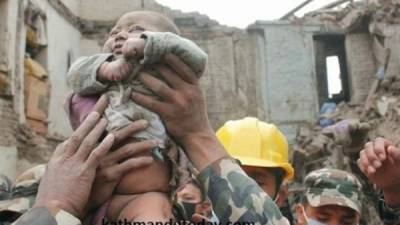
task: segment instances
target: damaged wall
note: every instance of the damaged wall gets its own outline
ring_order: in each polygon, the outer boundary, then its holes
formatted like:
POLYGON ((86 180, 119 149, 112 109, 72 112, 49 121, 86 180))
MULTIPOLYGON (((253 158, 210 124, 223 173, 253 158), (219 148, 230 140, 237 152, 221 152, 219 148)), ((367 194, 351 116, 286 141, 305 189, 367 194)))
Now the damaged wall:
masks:
MULTIPOLYGON (((8 1, 0 1, 0 43, 2 43, 0 46, 0 55, 4 56, 8 56, 8 36, 9 38, 8 32, 8 28, 7 24, 8 18, 8 1)), ((0 57, 0 72, 3 72, 3 75, 8 69, 8 58, 6 57, 0 57)))
MULTIPOLYGON (((51 95, 49 107, 49 112, 48 116, 49 124, 48 123, 49 134, 54 135, 68 136, 71 132, 69 121, 63 108, 63 102, 67 94, 70 90, 66 81, 66 75, 70 65, 79 55, 80 40, 81 36, 80 31, 73 26, 69 21, 59 15, 57 11, 49 5, 46 6, 47 20, 48 45, 47 54, 49 77, 51 85, 51 95)), ((46 2, 48 1, 44 0, 42 1, 46 2)))
POLYGON ((119 0, 117 5, 115 1, 103 0, 85 0, 80 2, 80 7, 78 17, 88 20, 101 21, 111 21, 116 20, 124 13, 134 10, 141 9, 143 1, 139 0, 119 0))
POLYGON ((376 69, 372 47, 372 38, 370 34, 366 33, 351 33, 346 35, 345 43, 347 56, 348 71, 350 80, 351 100, 355 102, 361 102, 365 100, 368 94, 371 85, 375 79, 376 69))
MULTIPOLYGON (((32 1, 45 12, 46 21, 45 25, 47 45, 35 58, 48 72, 52 90, 50 90, 51 95, 47 119, 49 132, 43 137, 40 145, 28 138, 21 142, 22 130, 35 136, 34 132, 28 127, 20 129, 27 122, 25 112, 27 108, 25 104, 26 98, 25 79, 24 62, 27 26, 24 21, 24 11, 28 1, 24 0, 17 1, 11 0, 0 1, 0 16, 5 18, 0 21, 0 51, 3 57, 0 57, 3 66, 1 71, 7 70, 6 76, 8 83, 6 89, 7 91, 1 90, 0 107, 0 125, 1 129, 0 142, 0 147, 4 146, 8 148, 1 148, 0 150, 5 149, 10 153, 10 149, 15 149, 27 148, 22 155, 20 150, 18 156, 24 158, 29 157, 29 153, 38 156, 31 161, 26 161, 23 167, 19 166, 24 169, 34 164, 46 161, 49 158, 38 157, 42 155, 39 150, 52 151, 55 143, 61 140, 48 140, 47 137, 59 136, 68 136, 71 131, 68 120, 62 108, 63 100, 66 94, 69 90, 66 85, 65 76, 67 69, 69 65, 79 53, 80 31, 73 26, 52 7, 47 0, 42 0, 32 1)), ((9 157, 17 155, 6 152, 0 152, 0 162, 6 161, 11 163, 0 165, 0 171, 7 170, 11 178, 16 174, 17 168, 16 160, 12 161, 9 157), (13 161, 14 165, 10 165, 13 161)))
MULTIPOLYGON (((109 24, 106 30, 110 30, 112 26, 124 12, 145 9, 149 9, 161 12, 170 17, 178 26, 183 36, 192 40, 205 50, 209 56, 209 63, 207 71, 201 79, 201 83, 204 89, 204 93, 206 97, 209 117, 212 125, 215 129, 219 128, 226 120, 233 119, 238 119, 248 116, 255 116, 264 119, 265 114, 261 99, 262 97, 258 83, 258 79, 264 72, 265 67, 263 58, 264 56, 262 45, 262 35, 257 32, 251 33, 235 28, 223 26, 203 15, 196 13, 184 13, 164 7, 151 0, 145 1, 130 1, 124 8, 106 1, 100 10, 88 10, 87 7, 82 7, 81 14, 83 18, 103 22, 100 24, 109 24), (112 9, 112 13, 107 12, 112 9)), ((101 50, 106 34, 104 30, 98 31, 89 26, 89 29, 83 30, 83 36, 80 43, 80 51, 81 55, 89 55, 97 53, 101 50)), ((81 2, 81 5, 93 6, 92 1, 85 1, 85 3, 81 2)))
POLYGON ((315 76, 315 72, 313 48, 313 32, 319 31, 319 26, 299 26, 284 22, 263 22, 259 21, 249 27, 252 29, 260 30, 264 33, 265 53, 265 61, 266 71, 260 81, 262 85, 261 90, 264 97, 264 106, 266 107, 268 120, 277 124, 287 136, 290 141, 294 140, 297 130, 298 125, 310 122, 315 120, 318 111, 317 94, 315 76))

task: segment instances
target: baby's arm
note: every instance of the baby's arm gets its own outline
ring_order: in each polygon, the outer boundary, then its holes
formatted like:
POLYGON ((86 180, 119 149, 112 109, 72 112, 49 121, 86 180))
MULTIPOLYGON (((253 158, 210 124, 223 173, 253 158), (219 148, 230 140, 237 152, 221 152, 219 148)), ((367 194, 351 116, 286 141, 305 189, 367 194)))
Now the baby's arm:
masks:
POLYGON ((145 43, 143 58, 140 62, 143 64, 149 64, 157 62, 161 60, 165 55, 169 53, 173 53, 185 62, 196 74, 199 78, 204 72, 206 67, 207 61, 207 54, 199 47, 192 41, 172 33, 166 32, 145 32, 140 36, 146 40, 146 45, 145 43))
POLYGON ((109 54, 97 54, 92 56, 86 57, 80 57, 77 61, 73 63, 67 75, 67 79, 69 84, 72 88, 74 92, 79 94, 83 96, 96 94, 103 93, 107 89, 109 81, 120 81, 126 78, 133 70, 133 64, 129 63, 122 57, 115 60, 113 55, 108 53, 109 54))
POLYGON ((75 93, 82 95, 91 95, 101 93, 105 91, 107 87, 107 84, 100 82, 97 78, 97 72, 102 64, 107 61, 111 60, 113 57, 113 55, 108 53, 106 54, 97 54, 87 57, 81 57, 76 60, 71 66, 68 72, 67 76, 67 80, 69 84, 72 88, 75 93))

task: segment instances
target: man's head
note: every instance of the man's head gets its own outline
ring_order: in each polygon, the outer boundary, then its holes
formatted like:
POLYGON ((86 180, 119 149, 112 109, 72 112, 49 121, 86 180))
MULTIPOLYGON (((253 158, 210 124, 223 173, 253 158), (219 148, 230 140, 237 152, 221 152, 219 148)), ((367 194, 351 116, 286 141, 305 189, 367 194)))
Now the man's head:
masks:
POLYGON ((190 179, 190 180, 181 186, 177 191, 177 201, 193 203, 199 203, 203 200, 201 190, 199 186, 195 181, 194 179, 190 179))
POLYGON ((361 198, 362 188, 361 184, 355 176, 347 172, 334 169, 321 169, 312 172, 306 176, 304 181, 305 191, 303 198, 302 203, 296 206, 296 212, 299 225, 316 223, 317 220, 320 224, 339 225, 356 225, 360 222, 361 202, 361 198))
POLYGON ((272 198, 277 200, 282 200, 282 204, 286 198, 286 196, 285 195, 285 199, 275 199, 284 196, 278 196, 282 184, 284 180, 285 175, 285 171, 281 168, 277 167, 264 167, 250 166, 242 165, 242 169, 246 172, 247 175, 254 179, 261 188, 272 198))
POLYGON ((211 211, 212 209, 210 201, 206 199, 202 192, 198 182, 193 178, 191 178, 179 188, 176 192, 176 201, 179 206, 180 204, 180 216, 184 219, 190 220, 193 214, 197 214, 209 217, 211 216, 211 211))
POLYGON ((270 197, 283 203, 286 197, 281 194, 281 185, 283 181, 292 179, 294 172, 293 168, 288 162, 288 144, 284 136, 275 125, 266 123, 254 118, 248 117, 240 120, 226 122, 217 132, 217 136, 228 152, 235 159, 239 160, 245 172, 257 182, 261 187, 270 197), (280 199, 275 199, 279 196, 280 199))
POLYGON ((109 36, 104 45, 103 50, 105 52, 109 52, 118 55, 122 54, 122 47, 125 41, 129 38, 139 38, 141 34, 145 31, 162 32, 169 32, 179 34, 179 30, 175 24, 167 17, 163 15, 156 12, 148 11, 136 11, 124 14, 117 22, 110 32, 109 36))

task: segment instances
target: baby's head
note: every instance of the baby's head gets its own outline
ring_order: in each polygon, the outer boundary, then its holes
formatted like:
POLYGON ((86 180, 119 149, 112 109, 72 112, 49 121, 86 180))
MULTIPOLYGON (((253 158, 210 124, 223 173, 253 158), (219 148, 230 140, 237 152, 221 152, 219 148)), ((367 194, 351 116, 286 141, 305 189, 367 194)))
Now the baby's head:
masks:
POLYGON ((142 32, 146 31, 161 32, 169 32, 179 34, 179 30, 175 24, 167 17, 159 13, 150 11, 133 11, 125 14, 118 20, 116 24, 112 29, 103 47, 103 51, 108 53, 112 53, 116 55, 122 54, 122 47, 125 41, 129 38, 138 38, 142 32))

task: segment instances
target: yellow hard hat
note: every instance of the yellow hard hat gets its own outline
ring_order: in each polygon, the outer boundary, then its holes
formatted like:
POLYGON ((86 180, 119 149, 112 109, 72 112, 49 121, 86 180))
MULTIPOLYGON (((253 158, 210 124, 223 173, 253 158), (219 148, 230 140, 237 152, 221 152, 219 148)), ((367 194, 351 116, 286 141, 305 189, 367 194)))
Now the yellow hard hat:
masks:
POLYGON ((217 132, 216 134, 219 140, 231 156, 239 160, 242 165, 264 167, 282 168, 286 172, 285 176, 285 180, 291 180, 294 175, 294 170, 292 166, 288 161, 288 144, 285 137, 275 125, 266 123, 261 121, 256 118, 246 117, 244 119, 226 122, 217 132))

